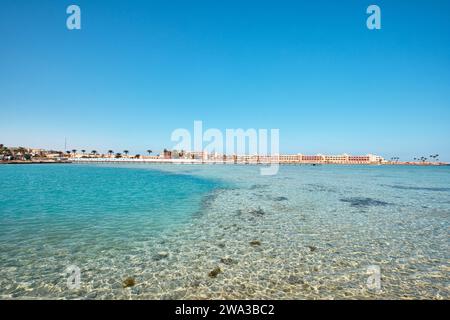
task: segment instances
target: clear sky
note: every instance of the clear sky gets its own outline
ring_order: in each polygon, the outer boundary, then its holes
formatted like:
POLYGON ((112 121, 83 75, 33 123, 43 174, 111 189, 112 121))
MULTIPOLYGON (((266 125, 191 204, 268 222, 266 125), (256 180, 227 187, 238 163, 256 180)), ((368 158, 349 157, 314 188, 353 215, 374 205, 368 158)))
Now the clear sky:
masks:
POLYGON ((111 149, 118 152, 127 149, 134 153, 144 153, 149 148, 156 151, 175 145, 170 140, 171 132, 177 128, 192 129, 194 120, 203 120, 205 128, 279 128, 281 153, 345 153, 357 154, 376 153, 387 157, 398 156, 402 159, 437 153, 441 154, 441 160, 450 160, 450 1, 377 1, 348 0, 336 1, 274 1, 253 0, 225 1, 163 0, 159 1, 41 0, 1 0, 0 8, 0 143, 10 146, 24 146, 63 149, 66 136, 69 148, 104 151, 111 149), (69 31, 66 27, 66 7, 71 4, 80 5, 82 12, 82 30, 69 31), (366 28, 366 8, 371 4, 380 5, 382 14, 382 30, 371 31, 366 28))

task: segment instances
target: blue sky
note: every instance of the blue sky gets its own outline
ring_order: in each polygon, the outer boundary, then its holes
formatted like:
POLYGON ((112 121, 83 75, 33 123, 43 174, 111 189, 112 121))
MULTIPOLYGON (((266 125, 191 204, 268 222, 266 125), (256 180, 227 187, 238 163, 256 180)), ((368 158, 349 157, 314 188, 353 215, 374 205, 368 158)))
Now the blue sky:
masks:
POLYGON ((280 150, 285 153, 338 153, 365 154, 371 152, 387 157, 398 156, 404 159, 438 153, 442 160, 450 160, 450 1, 261 1, 99 1, 43 1, 2 0, 0 7, 0 144, 63 149, 66 136, 69 148, 105 151, 109 149, 142 153, 149 148, 156 151, 175 145, 170 140, 171 132, 177 128, 192 129, 194 120, 203 120, 205 128, 280 128, 280 150), (66 7, 71 4, 80 5, 82 12, 82 30, 70 31, 66 28, 66 7), (382 30, 371 31, 366 28, 366 7, 371 4, 380 5, 382 13, 382 30))

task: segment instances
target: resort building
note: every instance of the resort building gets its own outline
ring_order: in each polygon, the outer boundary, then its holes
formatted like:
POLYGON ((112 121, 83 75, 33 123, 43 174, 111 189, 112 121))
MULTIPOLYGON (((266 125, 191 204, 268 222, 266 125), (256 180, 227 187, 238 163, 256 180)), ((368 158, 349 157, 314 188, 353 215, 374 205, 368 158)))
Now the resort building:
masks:
POLYGON ((325 161, 324 156, 320 155, 304 155, 300 154, 298 155, 300 163, 301 162, 314 163, 321 162, 325 161))
POLYGON ((182 152, 174 151, 170 154, 167 152, 163 157, 164 159, 193 160, 199 160, 207 162, 228 162, 246 164, 271 163, 278 162, 276 163, 293 164, 297 163, 301 164, 378 164, 387 162, 381 156, 373 155, 372 154, 355 156, 346 154, 338 155, 324 155, 320 154, 316 155, 305 155, 301 154, 279 155, 227 155, 217 153, 197 152, 182 152))
POLYGON ((366 155, 359 155, 355 156, 346 154, 340 155, 329 155, 307 156, 303 156, 302 161, 309 161, 309 159, 315 159, 312 161, 324 162, 322 163, 341 164, 374 164, 381 163, 385 160, 382 157, 370 154, 366 155))

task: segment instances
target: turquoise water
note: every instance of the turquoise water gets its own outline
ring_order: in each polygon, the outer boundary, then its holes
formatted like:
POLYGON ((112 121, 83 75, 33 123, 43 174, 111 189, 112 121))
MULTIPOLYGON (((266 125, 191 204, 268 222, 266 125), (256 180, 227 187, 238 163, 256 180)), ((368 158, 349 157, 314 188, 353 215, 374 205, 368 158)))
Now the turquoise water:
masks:
MULTIPOLYGON (((99 253, 125 257, 135 250, 134 244, 143 240, 150 241, 157 239, 161 232, 175 229, 190 219, 201 210, 203 195, 219 186, 214 182, 189 176, 172 174, 151 170, 61 165, 40 165, 16 166, 0 166, 0 174, 2 185, 0 192, 0 271, 2 282, 0 292, 9 287, 14 288, 15 281, 33 286, 40 278, 48 276, 53 282, 57 282, 61 272, 67 263, 84 265, 96 257, 99 253), (9 270, 18 271, 7 276, 9 270)), ((51 291, 47 291, 41 288, 37 295, 52 295, 51 291)), ((12 291, 13 296, 19 296, 12 291)))
POLYGON ((258 166, 216 165, 140 165, 82 165, 0 166, 0 298, 129 299, 198 299, 235 298, 312 299, 341 298, 448 299, 450 286, 449 245, 450 207, 450 167, 350 166, 282 166, 276 176, 260 176, 258 166), (381 290, 367 288, 367 267, 376 265, 381 268, 381 290), (69 265, 77 265, 81 271, 81 288, 68 288, 65 270, 69 265), (134 287, 123 288, 122 280, 132 276, 136 282, 134 287), (218 266, 222 272, 215 278, 207 274, 218 266))

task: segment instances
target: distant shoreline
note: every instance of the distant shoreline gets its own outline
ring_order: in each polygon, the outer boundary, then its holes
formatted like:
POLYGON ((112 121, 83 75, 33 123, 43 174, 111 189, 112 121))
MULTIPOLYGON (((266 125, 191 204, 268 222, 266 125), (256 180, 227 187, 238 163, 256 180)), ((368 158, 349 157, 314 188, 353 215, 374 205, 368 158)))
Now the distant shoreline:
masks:
POLYGON ((22 164, 26 165, 39 164, 67 164, 74 163, 71 161, 47 161, 49 160, 36 161, 16 160, 13 160, 9 161, 0 161, 0 165, 18 165, 22 164))
POLYGON ((396 162, 374 163, 344 163, 322 162, 291 161, 269 162, 256 162, 254 161, 242 162, 211 160, 185 159, 144 159, 122 158, 115 159, 107 158, 77 158, 69 160, 46 160, 32 161, 20 160, 0 161, 0 165, 13 165, 52 164, 85 164, 90 163, 99 164, 103 163, 118 164, 120 163, 125 164, 135 163, 136 164, 175 164, 218 165, 224 164, 237 165, 308 165, 312 166, 331 165, 352 166, 350 165, 373 166, 387 166, 391 165, 396 166, 450 166, 449 163, 440 162, 436 163, 430 162, 396 162))
POLYGON ((250 161, 246 162, 242 161, 235 162, 230 160, 226 161, 214 160, 186 159, 151 159, 115 158, 76 158, 62 163, 94 163, 98 164, 103 163, 112 163, 116 164, 121 163, 150 164, 195 164, 199 165, 206 164, 218 165, 222 164, 241 165, 273 165, 277 164, 282 165, 309 165, 313 166, 330 165, 338 165, 347 166, 351 165, 374 166, 387 166, 391 165, 400 166, 449 166, 450 164, 442 162, 396 162, 374 163, 341 163, 323 162, 291 161, 269 162, 262 162, 250 161))
POLYGON ((403 166, 449 166, 449 163, 439 162, 395 162, 373 163, 353 163, 349 162, 345 163, 331 162, 298 161, 284 161, 280 160, 279 162, 273 161, 274 162, 259 161, 261 162, 253 161, 237 161, 228 160, 224 161, 216 160, 186 159, 144 159, 122 158, 73 158, 71 163, 141 163, 172 164, 224 164, 247 165, 273 165, 277 164, 282 165, 309 165, 313 166, 328 165, 340 165, 347 166, 352 165, 375 166, 384 166, 388 165, 403 166))

